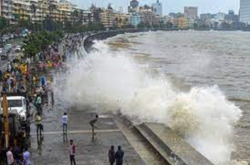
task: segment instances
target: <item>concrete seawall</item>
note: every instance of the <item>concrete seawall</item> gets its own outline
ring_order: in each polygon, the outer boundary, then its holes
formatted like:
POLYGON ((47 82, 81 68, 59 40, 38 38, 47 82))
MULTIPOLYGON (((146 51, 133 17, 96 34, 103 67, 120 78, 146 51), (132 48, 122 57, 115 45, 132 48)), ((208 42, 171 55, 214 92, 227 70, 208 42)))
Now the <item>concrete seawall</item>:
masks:
POLYGON ((113 37, 120 34, 131 33, 142 32, 149 31, 145 29, 146 30, 136 29, 131 29, 129 30, 122 30, 106 31, 102 32, 91 35, 84 40, 84 47, 87 53, 88 53, 92 50, 94 49, 92 47, 94 43, 93 41, 98 40, 104 40, 108 38, 113 37))

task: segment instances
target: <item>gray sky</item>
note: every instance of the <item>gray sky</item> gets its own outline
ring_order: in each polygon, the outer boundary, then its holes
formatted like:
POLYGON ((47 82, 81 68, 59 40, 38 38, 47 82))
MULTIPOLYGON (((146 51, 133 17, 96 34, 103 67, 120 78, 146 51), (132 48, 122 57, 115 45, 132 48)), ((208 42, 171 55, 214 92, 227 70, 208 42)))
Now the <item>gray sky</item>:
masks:
MULTIPOLYGON (((183 12, 184 5, 185 6, 197 6, 199 9, 199 13, 205 13, 209 12, 211 13, 224 12, 228 12, 229 9, 233 9, 237 14, 239 10, 240 0, 161 0, 159 1, 163 3, 163 10, 164 14, 167 14, 171 12, 183 12)), ((82 8, 87 9, 90 5, 92 3, 96 4, 98 6, 102 7, 106 7, 109 2, 110 2, 115 9, 117 9, 121 6, 125 12, 129 4, 130 0, 68 0, 78 5, 82 8)), ((157 0, 138 0, 140 4, 141 5, 148 4, 150 5, 156 1, 157 0)))

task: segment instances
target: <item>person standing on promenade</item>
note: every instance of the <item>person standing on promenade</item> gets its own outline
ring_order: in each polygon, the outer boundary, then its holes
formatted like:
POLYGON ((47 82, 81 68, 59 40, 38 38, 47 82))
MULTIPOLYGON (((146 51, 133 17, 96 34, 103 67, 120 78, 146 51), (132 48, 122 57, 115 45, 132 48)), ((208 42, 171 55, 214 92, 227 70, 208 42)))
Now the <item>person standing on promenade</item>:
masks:
POLYGON ((7 161, 7 165, 14 165, 15 161, 14 163, 14 159, 12 151, 12 147, 9 147, 7 153, 6 152, 7 161))
POLYGON ((75 157, 76 149, 75 144, 74 146, 73 141, 71 138, 70 143, 69 151, 70 157, 70 164, 73 165, 73 164, 76 165, 75 157))
POLYGON ((96 127, 97 128, 95 125, 98 120, 99 116, 97 114, 94 119, 90 121, 90 124, 92 128, 92 137, 94 137, 95 133, 94 131, 96 127))
POLYGON ((112 145, 108 153, 109 161, 110 165, 113 165, 115 162, 115 153, 114 146, 112 145))
POLYGON ((42 104, 41 106, 42 102, 42 99, 40 94, 38 94, 35 102, 36 108, 37 106, 38 113, 42 113, 42 104))
POLYGON ((30 158, 30 154, 28 150, 28 149, 27 145, 25 148, 25 152, 23 153, 24 165, 31 165, 30 158))
POLYGON ((61 121, 63 130, 63 135, 67 135, 67 130, 68 118, 67 113, 63 113, 65 114, 61 117, 61 121))
POLYGON ((30 136, 30 116, 28 113, 26 121, 26 127, 25 128, 27 137, 29 138, 30 136))
POLYGON ((115 154, 116 164, 117 165, 122 165, 123 163, 124 152, 123 151, 121 148, 121 146, 118 146, 118 149, 115 154))
POLYGON ((37 136, 38 138, 40 134, 40 138, 42 136, 42 132, 41 134, 43 128, 42 127, 42 119, 40 113, 38 112, 35 118, 37 129, 37 136))

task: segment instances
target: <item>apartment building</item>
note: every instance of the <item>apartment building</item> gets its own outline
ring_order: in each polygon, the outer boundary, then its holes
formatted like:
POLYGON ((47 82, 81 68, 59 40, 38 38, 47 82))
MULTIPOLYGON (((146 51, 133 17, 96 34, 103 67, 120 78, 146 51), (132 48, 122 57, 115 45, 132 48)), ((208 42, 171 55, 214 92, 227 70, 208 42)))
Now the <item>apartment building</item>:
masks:
POLYGON ((105 28, 108 29, 112 28, 116 26, 116 22, 115 21, 116 15, 114 11, 112 10, 114 9, 106 9, 102 11, 101 16, 101 21, 105 28))
POLYGON ((33 22, 40 22, 42 21, 48 16, 54 20, 57 21, 63 21, 71 19, 71 14, 77 7, 71 3, 65 0, 60 0, 60 2, 57 1, 59 0, 0 0, 0 16, 2 16, 8 19, 9 19, 12 24, 17 23, 19 19, 30 20, 33 22))

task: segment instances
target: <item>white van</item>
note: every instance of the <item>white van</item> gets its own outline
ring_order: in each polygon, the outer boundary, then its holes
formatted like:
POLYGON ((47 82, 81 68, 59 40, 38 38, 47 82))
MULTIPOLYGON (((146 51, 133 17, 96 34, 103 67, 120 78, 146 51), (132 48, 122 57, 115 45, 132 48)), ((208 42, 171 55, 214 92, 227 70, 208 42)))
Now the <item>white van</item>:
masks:
MULTIPOLYGON (((8 104, 9 108, 9 112, 16 112, 18 113, 20 118, 21 118, 21 121, 26 121, 27 112, 27 108, 26 101, 25 97, 21 96, 7 96, 8 104)), ((2 99, 1 97, 1 101, 2 103, 2 99)), ((1 106, 1 110, 2 112, 2 108, 1 106)))

